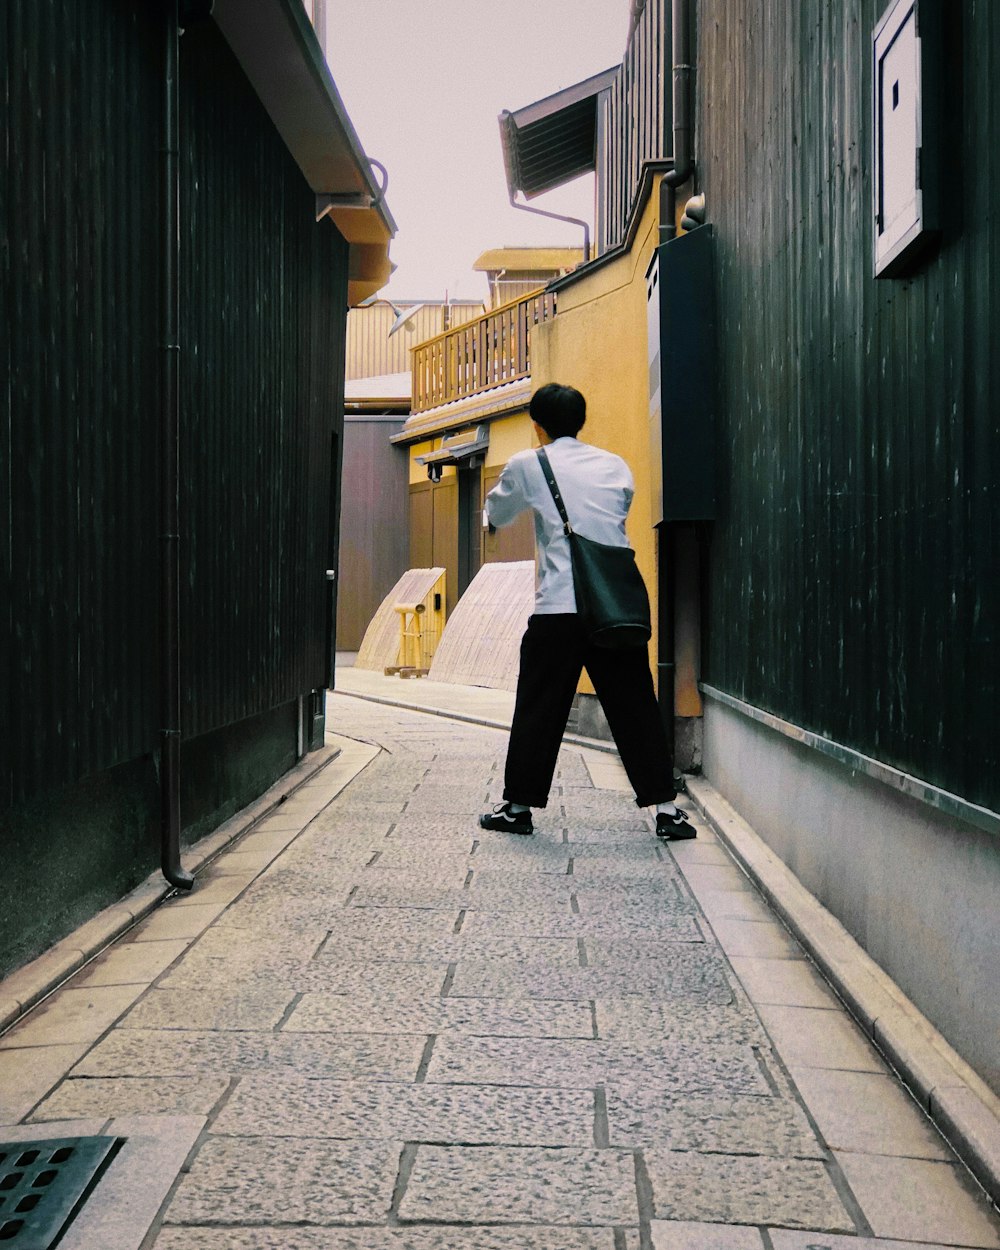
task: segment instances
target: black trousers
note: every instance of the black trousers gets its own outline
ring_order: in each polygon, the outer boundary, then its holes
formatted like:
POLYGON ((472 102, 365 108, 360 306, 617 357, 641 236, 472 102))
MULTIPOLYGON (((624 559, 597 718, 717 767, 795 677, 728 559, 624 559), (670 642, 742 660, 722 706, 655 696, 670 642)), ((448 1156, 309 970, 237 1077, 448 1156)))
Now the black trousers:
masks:
POLYGON ((521 645, 516 701, 506 763, 504 799, 532 807, 546 807, 561 742, 582 669, 586 668, 606 715, 622 761, 641 808, 676 798, 671 760, 653 686, 646 646, 615 651, 590 645, 575 614, 531 615, 521 645))

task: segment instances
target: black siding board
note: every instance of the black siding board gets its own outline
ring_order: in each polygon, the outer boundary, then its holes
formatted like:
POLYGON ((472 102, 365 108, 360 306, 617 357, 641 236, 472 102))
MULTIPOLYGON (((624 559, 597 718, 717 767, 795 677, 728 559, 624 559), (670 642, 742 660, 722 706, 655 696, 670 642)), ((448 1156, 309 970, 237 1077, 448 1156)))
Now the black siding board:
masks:
POLYGON ((155 697, 148 640, 156 625, 151 607, 135 602, 136 588, 157 556, 147 496, 155 449, 136 416, 150 411, 155 386, 155 270, 150 270, 142 241, 155 215, 155 181, 135 177, 136 167, 156 160, 158 80, 152 27, 142 9, 92 0, 76 4, 14 0, 4 8, 4 125, 3 308, 9 331, 4 412, 7 506, 5 565, 5 725, 10 742, 0 758, 0 806, 4 807, 54 784, 123 762, 151 749, 155 741, 155 697), (127 326, 128 348, 119 345, 127 326))
MULTIPOLYGON (((0 505, 6 523, 0 555, 0 714, 0 811, 156 753, 159 742, 159 212, 162 8, 118 0, 9 0, 0 16, 0 97, 5 101, 0 242, 0 308, 10 331, 1 350, 8 380, 0 401, 0 505)), ((330 223, 316 224, 311 193, 210 22, 188 30, 182 40, 183 351, 181 378, 184 453, 182 579, 186 738, 263 713, 325 683, 331 507, 330 446, 341 415, 348 247, 330 223)))
POLYGON ((788 6, 773 0, 703 0, 700 6, 698 150, 703 188, 717 229, 725 508, 712 540, 711 614, 705 674, 712 683, 756 705, 988 806, 1000 807, 1000 754, 995 731, 998 599, 997 535, 998 355, 993 348, 999 312, 997 200, 997 13, 971 0, 951 6, 945 36, 948 85, 945 116, 949 218, 942 247, 906 279, 877 282, 871 276, 871 163, 870 36, 882 6, 873 0, 841 0, 829 6, 788 6))
POLYGON ((324 684, 326 675, 326 566, 331 496, 329 443, 338 419, 346 309, 346 245, 329 223, 315 224, 313 197, 219 34, 209 23, 185 34, 182 65, 183 96, 182 271, 185 291, 200 294, 182 301, 183 451, 184 477, 182 543, 185 592, 183 628, 184 736, 197 735, 268 709, 324 684))

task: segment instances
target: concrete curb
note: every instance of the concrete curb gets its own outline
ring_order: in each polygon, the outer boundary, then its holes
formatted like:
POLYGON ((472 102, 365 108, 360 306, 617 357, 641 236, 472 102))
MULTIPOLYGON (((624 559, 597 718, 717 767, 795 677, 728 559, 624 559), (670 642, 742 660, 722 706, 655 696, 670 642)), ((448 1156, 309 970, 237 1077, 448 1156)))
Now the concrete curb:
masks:
MULTIPOLYGON (((147 915, 172 892, 174 888, 156 871, 120 900, 101 911, 34 960, 0 981, 0 1035, 88 962, 147 915)), ((322 771, 341 754, 340 748, 325 746, 307 756, 256 800, 182 853, 182 865, 194 875, 288 799, 290 795, 322 771)))
POLYGON ((702 778, 688 777, 687 793, 739 864, 813 960, 840 998, 995 1203, 1000 1205, 1000 1100, 837 920, 809 891, 717 791, 702 778))
MULTIPOLYGON (((441 708, 432 708, 398 699, 358 692, 335 689, 329 693, 339 696, 358 699, 386 706, 398 707, 404 710, 432 715, 509 733, 510 721, 500 721, 441 708)), ((563 742, 610 754, 618 754, 614 743, 601 739, 593 739, 570 733, 564 735, 563 742)))

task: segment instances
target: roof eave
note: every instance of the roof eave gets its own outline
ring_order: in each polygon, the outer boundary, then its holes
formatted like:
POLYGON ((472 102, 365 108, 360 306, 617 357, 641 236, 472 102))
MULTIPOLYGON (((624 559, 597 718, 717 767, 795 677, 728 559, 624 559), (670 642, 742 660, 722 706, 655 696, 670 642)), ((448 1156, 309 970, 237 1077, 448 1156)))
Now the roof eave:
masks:
POLYGON ((397 228, 374 177, 367 157, 337 89, 301 0, 215 0, 213 17, 310 188, 319 196, 356 197, 361 207, 334 206, 327 214, 350 246, 352 271, 350 299, 352 303, 374 293, 386 282, 391 271, 387 248, 397 228))

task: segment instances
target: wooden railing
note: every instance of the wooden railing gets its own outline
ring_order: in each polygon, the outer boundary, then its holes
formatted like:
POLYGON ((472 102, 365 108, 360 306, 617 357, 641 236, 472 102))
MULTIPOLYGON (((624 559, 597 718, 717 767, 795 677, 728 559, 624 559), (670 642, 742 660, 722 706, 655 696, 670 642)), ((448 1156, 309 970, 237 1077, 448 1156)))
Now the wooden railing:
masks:
POLYGON ((425 411, 458 399, 477 394, 530 375, 531 328, 555 316, 555 295, 540 291, 513 301, 416 346, 412 358, 412 413, 425 411))

